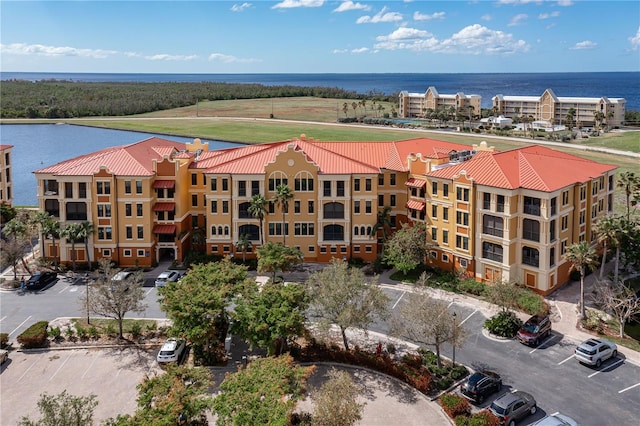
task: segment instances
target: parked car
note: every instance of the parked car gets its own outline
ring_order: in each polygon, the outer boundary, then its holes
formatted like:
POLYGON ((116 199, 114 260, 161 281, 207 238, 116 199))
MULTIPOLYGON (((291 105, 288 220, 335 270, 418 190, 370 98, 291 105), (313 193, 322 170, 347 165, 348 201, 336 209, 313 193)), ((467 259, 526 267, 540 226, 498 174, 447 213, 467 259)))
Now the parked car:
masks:
POLYGON ((0 349, 0 365, 7 361, 8 359, 9 353, 8 351, 4 349, 0 349))
POLYGON ((551 332, 551 322, 548 315, 534 315, 525 322, 517 332, 517 339, 524 344, 538 346, 541 340, 547 337, 551 332))
POLYGON ((156 278, 155 283, 155 287, 161 287, 165 286, 169 282, 177 282, 181 277, 180 272, 172 270, 168 270, 163 272, 156 278))
POLYGON ((575 358, 581 363, 593 366, 600 367, 603 361, 605 361, 610 358, 615 358, 617 355, 617 347, 615 343, 599 338, 589 338, 580 344, 575 350, 575 358))
POLYGON ((130 277, 133 273, 134 272, 128 271, 121 271, 117 273, 110 279, 113 281, 122 281, 130 277))
POLYGON ((536 413, 537 409, 537 404, 533 396, 528 393, 520 391, 517 391, 505 394, 494 401, 492 403, 489 408, 492 413, 500 419, 501 423, 510 426, 514 426, 516 422, 528 416, 536 413))
POLYGON ((170 338, 165 341, 160 350, 157 356, 157 363, 163 363, 178 362, 184 351, 186 346, 184 340, 174 338, 170 338))
POLYGON ((39 290, 45 288, 49 284, 57 279, 57 274, 53 272, 44 271, 46 272, 37 272, 29 278, 29 279, 26 283, 26 290, 39 290))
POLYGON ((580 426, 577 422, 571 418, 565 415, 558 413, 551 415, 547 416, 535 423, 534 426, 580 426))
POLYGON ((470 399, 476 403, 480 404, 484 401, 486 397, 496 392, 499 392, 502 386, 502 379, 498 374, 490 371, 485 371, 481 372, 477 372, 468 377, 467 380, 460 385, 460 390, 462 395, 470 399))

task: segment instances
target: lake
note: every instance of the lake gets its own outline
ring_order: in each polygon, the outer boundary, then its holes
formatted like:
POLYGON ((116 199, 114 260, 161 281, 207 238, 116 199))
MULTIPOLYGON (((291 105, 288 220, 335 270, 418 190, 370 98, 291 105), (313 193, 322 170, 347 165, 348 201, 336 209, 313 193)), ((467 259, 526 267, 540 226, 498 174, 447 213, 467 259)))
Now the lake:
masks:
MULTIPOLYGON (((12 158, 12 172, 14 199, 13 206, 37 206, 37 183, 33 171, 40 169, 77 156, 89 153, 113 146, 125 145, 146 139, 150 137, 157 137, 180 142, 192 142, 194 138, 189 138, 148 133, 104 129, 64 124, 55 125, 45 124, 21 125, 4 125, 0 126, 0 143, 13 145, 12 158)), ((202 139, 208 142, 211 150, 240 146, 241 144, 212 140, 202 139)))

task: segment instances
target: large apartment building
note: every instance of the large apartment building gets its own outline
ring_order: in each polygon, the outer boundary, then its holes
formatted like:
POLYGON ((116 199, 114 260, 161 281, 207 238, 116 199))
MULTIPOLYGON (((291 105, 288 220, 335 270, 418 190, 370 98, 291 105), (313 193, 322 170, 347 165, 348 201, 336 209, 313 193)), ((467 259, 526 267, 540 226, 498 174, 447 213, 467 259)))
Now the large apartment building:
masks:
POLYGON ((12 205, 13 201, 12 180, 12 173, 11 169, 12 157, 12 145, 0 144, 0 204, 12 205))
POLYGON ((434 111, 441 109, 448 111, 452 108, 457 112, 460 111, 466 116, 473 115, 479 115, 481 110, 481 95, 468 95, 461 92, 453 94, 439 94, 435 87, 429 87, 425 93, 410 93, 406 90, 399 93, 399 116, 403 118, 411 118, 424 117, 429 110, 434 111))
MULTIPOLYGON (((427 227, 435 264, 443 268, 467 271, 480 280, 518 280, 545 294, 568 280, 568 265, 561 257, 564 247, 581 240, 592 241, 591 224, 612 209, 614 167, 536 146, 500 153, 484 143, 472 146, 423 138, 392 142, 322 142, 302 137, 293 140, 212 151, 198 139, 188 145, 154 137, 134 144, 106 149, 37 170, 39 207, 60 219, 61 225, 78 221, 91 221, 97 230, 89 244, 91 259, 108 258, 124 266, 150 266, 162 258, 182 260, 188 250, 194 249, 222 255, 240 255, 235 244, 246 234, 252 243, 251 257, 263 240, 281 242, 300 248, 306 261, 327 262, 334 257, 374 260, 381 249, 379 236, 371 236, 381 210, 388 205, 393 230, 405 223, 424 222, 427 227), (286 213, 274 201, 277 187, 284 183, 294 192, 286 213), (268 201, 263 222, 249 213, 252 196, 263 195, 268 201)), ((57 241, 58 253, 49 239, 43 243, 45 255, 68 263, 71 258, 71 243, 57 241)), ((76 260, 88 258, 82 244, 76 244, 76 260)))
POLYGON ((556 96, 552 89, 547 89, 541 96, 531 96, 497 95, 492 98, 495 114, 511 118, 531 116, 536 121, 543 121, 551 125, 561 125, 566 123, 567 115, 572 108, 574 112, 573 120, 581 126, 593 126, 597 124, 605 124, 610 127, 622 126, 625 118, 625 108, 626 102, 625 98, 591 97, 562 97, 556 96))

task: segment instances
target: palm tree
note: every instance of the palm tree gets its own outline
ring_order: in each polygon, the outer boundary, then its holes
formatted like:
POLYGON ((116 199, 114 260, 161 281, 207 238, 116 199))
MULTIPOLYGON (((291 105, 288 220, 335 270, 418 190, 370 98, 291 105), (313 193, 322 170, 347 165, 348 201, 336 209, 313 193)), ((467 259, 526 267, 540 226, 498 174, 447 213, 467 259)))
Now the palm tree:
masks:
POLYGON ((566 123, 568 124, 570 132, 573 128, 573 123, 575 116, 576 110, 573 108, 569 108, 569 109, 566 115, 566 123))
POLYGON ((628 221, 630 218, 631 196, 640 190, 640 177, 635 176, 634 172, 624 172, 619 175, 616 186, 621 189, 625 192, 626 200, 626 217, 628 221))
POLYGON ((261 245, 264 245, 264 230, 263 223, 265 216, 267 212, 267 206, 268 202, 264 196, 260 194, 255 194, 252 198, 247 212, 260 221, 260 231, 261 245))
POLYGON ((52 216, 47 212, 38 211, 36 214, 31 217, 32 222, 40 227, 40 249, 41 257, 44 261, 45 258, 44 245, 46 235, 45 234, 45 230, 46 226, 49 221, 54 220, 53 216, 52 216))
POLYGON ((74 273, 76 270, 76 258, 75 243, 83 240, 83 225, 80 223, 72 223, 65 226, 60 233, 62 237, 66 238, 71 241, 72 247, 71 259, 72 261, 72 269, 74 273))
POLYGON ((91 257, 89 249, 89 240, 93 235, 95 233, 95 229, 92 223, 88 221, 83 221, 81 224, 79 236, 84 242, 88 265, 90 271, 92 267, 91 257))
POLYGON ((569 271, 576 270, 580 271, 580 300, 581 318, 582 320, 586 319, 586 316, 584 300, 584 279, 588 267, 590 269, 596 266, 598 263, 595 250, 586 242, 582 242, 573 244, 567 248, 564 258, 572 264, 569 271))
POLYGON ((371 230, 370 237, 376 237, 379 230, 382 234, 382 238, 383 244, 381 252, 381 255, 384 255, 384 246, 389 236, 391 228, 390 213, 393 209, 389 206, 384 206, 383 209, 378 211, 377 216, 377 221, 371 230))
POLYGON ((276 194, 274 200, 275 203, 280 206, 282 210, 283 220, 282 226, 283 238, 283 245, 287 246, 286 245, 286 227, 285 216, 288 211, 289 202, 293 197, 293 191, 285 184, 281 184, 276 187, 276 194))
POLYGON ((467 107, 469 116, 470 128, 472 127, 473 117, 475 109, 476 108, 472 105, 468 105, 467 107))
POLYGON ((599 277, 602 281, 603 278, 606 261, 608 246, 610 244, 614 246, 618 246, 618 242, 617 237, 618 237, 617 220, 614 216, 606 216, 599 219, 594 226, 594 231, 597 235, 598 241, 603 247, 603 251, 599 277))
MULTIPOLYGON (((56 240, 60 235, 60 224, 52 215, 51 218, 43 223, 43 235, 51 238, 54 256, 53 255, 54 267, 57 271, 58 263, 58 251, 56 245, 56 240)), ((44 240, 43 242, 43 248, 44 246, 44 240)))
POLYGON ((250 235, 245 233, 240 235, 238 240, 236 244, 236 249, 242 252, 242 256, 243 264, 245 263, 246 259, 246 251, 252 247, 252 244, 250 240, 250 235))

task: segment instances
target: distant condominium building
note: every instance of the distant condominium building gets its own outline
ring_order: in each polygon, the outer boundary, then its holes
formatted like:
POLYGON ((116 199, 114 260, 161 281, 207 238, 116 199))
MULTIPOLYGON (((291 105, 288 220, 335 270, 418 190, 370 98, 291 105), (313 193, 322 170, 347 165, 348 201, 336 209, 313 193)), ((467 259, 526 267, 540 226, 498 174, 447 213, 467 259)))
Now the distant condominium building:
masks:
POLYGON ((2 144, 0 147, 0 204, 12 205, 13 201, 12 180, 12 173, 11 169, 12 157, 12 150, 13 146, 11 145, 2 144))
POLYGON ((470 114, 474 116, 480 114, 481 108, 481 95, 467 95, 461 92, 453 94, 439 94, 435 87, 429 87, 425 93, 410 93, 406 90, 399 93, 399 116, 403 118, 412 118, 425 117, 428 113, 443 109, 448 112, 453 108, 454 113, 459 112, 468 117, 470 114))
MULTIPOLYGON (((37 170, 39 208, 60 219, 61 226, 78 221, 91 221, 97 231, 89 243, 90 258, 108 258, 123 266, 151 266, 163 258, 182 260, 190 249, 220 255, 242 255, 236 244, 246 237, 252 244, 246 256, 253 257, 258 246, 271 240, 300 248, 306 261, 327 262, 332 258, 375 260, 382 248, 382 232, 375 233, 380 213, 387 210, 391 233, 405 223, 425 223, 432 254, 429 261, 444 269, 464 271, 482 281, 517 280, 544 294, 568 280, 569 264, 561 257, 567 246, 579 241, 594 241, 591 225, 612 209, 615 168, 538 146, 499 153, 484 143, 472 146, 423 138, 391 142, 320 142, 302 136, 293 140, 212 151, 198 139, 188 145, 154 137, 134 144, 106 149, 37 170), (287 211, 274 201, 279 185, 286 185, 292 192, 287 211), (259 194, 265 198, 263 219, 253 214, 252 199, 259 194)), ((68 263, 72 257, 70 242, 44 240, 44 255, 68 263)), ((76 244, 76 260, 87 260, 83 244, 76 244)))
POLYGON ((551 125, 559 125, 566 124, 569 111, 573 110, 573 120, 577 127, 605 125, 609 127, 615 127, 623 125, 625 117, 625 106, 626 102, 625 98, 591 97, 566 97, 556 96, 552 89, 546 89, 542 95, 536 96, 497 95, 492 98, 493 103, 494 115, 502 115, 509 118, 526 117, 538 121, 543 121, 551 125))

